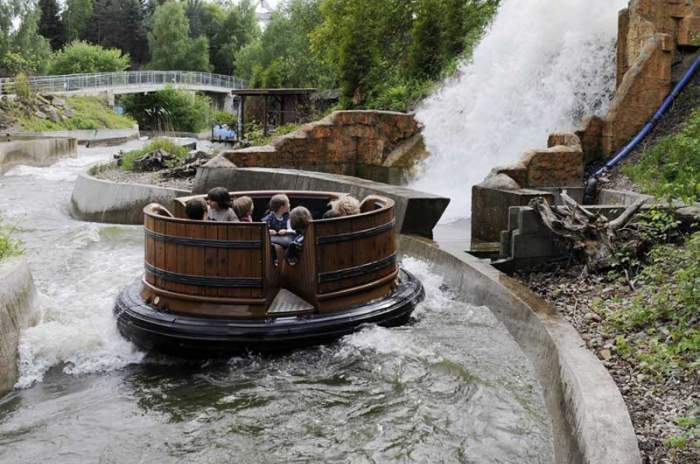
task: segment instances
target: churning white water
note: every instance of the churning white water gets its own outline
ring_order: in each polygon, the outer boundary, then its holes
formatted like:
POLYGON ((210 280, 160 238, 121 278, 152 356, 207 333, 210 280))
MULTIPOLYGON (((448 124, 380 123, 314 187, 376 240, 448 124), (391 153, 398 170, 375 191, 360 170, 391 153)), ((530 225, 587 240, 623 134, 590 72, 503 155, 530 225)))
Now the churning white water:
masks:
POLYGON ((616 37, 618 11, 625 6, 626 0, 504 0, 491 27, 475 50, 471 61, 463 63, 457 77, 448 82, 419 108, 417 117, 425 126, 424 133, 428 147, 433 155, 425 164, 412 187, 449 197, 453 200, 444 218, 453 219, 469 216, 471 186, 482 181, 492 168, 516 162, 525 149, 545 146, 547 136, 550 132, 574 129, 584 114, 605 113, 614 89, 614 45, 616 37))

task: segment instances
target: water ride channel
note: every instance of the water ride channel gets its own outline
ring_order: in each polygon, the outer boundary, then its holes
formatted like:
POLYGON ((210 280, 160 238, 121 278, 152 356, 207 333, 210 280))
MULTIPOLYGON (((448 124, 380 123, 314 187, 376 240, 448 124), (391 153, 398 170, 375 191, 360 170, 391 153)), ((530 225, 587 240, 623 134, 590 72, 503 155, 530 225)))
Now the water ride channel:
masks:
MULTIPOLYGON (((278 276, 288 289, 313 306, 314 314, 281 316, 272 319, 282 325, 288 318, 310 323, 323 314, 346 315, 396 294, 412 273, 425 288, 425 300, 417 304, 408 324, 389 328, 371 323, 352 328, 357 330, 334 341, 273 355, 252 352, 206 359, 185 359, 145 351, 120 336, 113 311, 115 301, 123 288, 148 289, 151 305, 157 293, 174 308, 192 296, 183 282, 174 283, 147 271, 143 282, 144 262, 176 274, 184 269, 149 251, 187 245, 207 256, 207 248, 155 239, 153 234, 211 240, 224 238, 260 242, 244 252, 262 265, 244 277, 263 279, 263 288, 247 288, 250 314, 266 320, 275 300, 261 271, 270 247, 260 223, 241 228, 204 224, 201 236, 180 219, 145 212, 146 227, 82 222, 69 217, 69 197, 78 174, 94 163, 108 160, 115 150, 136 148, 144 142, 135 140, 119 148, 79 148, 78 158, 63 160, 48 168, 17 167, 0 177, 0 204, 5 220, 16 228, 15 236, 23 241, 39 295, 35 309, 39 323, 20 334, 20 378, 15 390, 0 398, 0 462, 53 462, 58 464, 92 462, 457 462, 554 463, 554 433, 543 395, 529 359, 489 307, 469 304, 447 285, 448 277, 435 272, 430 262, 385 245, 354 252, 335 252, 338 247, 354 247, 355 240, 318 240, 375 228, 392 221, 390 201, 380 203, 348 224, 315 219, 306 253, 321 252, 312 262, 317 267, 304 276, 278 276), (323 279, 341 270, 395 255, 396 261, 370 275, 367 281, 323 279), (371 283, 374 289, 354 293, 345 300, 342 291, 371 283), (313 281, 314 292, 300 290, 313 281)), ((304 202, 317 216, 330 194, 305 199, 290 192, 291 201, 304 202)), ((262 211, 267 194, 256 195, 256 210, 262 211)), ((233 288, 230 295, 216 295, 217 299, 244 298, 233 288)), ((237 248, 218 248, 233 256, 243 251, 237 248)), ((244 274, 224 275, 220 278, 239 278, 244 274)), ((219 317, 209 313, 209 323, 219 317)))

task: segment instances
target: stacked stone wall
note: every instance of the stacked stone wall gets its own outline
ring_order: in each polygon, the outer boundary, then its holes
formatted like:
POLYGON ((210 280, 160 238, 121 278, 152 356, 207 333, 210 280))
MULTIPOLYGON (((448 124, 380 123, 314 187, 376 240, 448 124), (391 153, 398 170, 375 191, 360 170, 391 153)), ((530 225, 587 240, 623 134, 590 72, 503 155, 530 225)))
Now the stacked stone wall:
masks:
POLYGON ((318 121, 306 125, 294 132, 276 139, 271 145, 229 151, 222 153, 228 160, 241 167, 290 168, 317 170, 340 174, 352 174, 357 166, 409 168, 428 156, 421 134, 421 127, 412 115, 403 113, 380 111, 338 111, 318 121))

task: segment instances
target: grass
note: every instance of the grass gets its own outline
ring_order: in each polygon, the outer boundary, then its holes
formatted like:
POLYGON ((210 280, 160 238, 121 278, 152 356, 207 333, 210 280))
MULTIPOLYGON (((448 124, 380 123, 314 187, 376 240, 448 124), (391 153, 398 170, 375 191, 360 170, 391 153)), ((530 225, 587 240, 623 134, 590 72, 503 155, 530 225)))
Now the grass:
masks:
POLYGON ((623 167, 623 172, 627 175, 646 192, 668 200, 679 199, 689 203, 700 201, 700 109, 692 113, 685 126, 679 133, 662 138, 654 145, 642 153, 640 161, 636 164, 623 167))
POLYGON ((33 132, 68 130, 113 129, 124 129, 132 127, 137 123, 129 117, 117 114, 98 97, 69 97, 65 99, 68 107, 73 111, 74 115, 62 121, 55 122, 47 119, 41 119, 26 113, 19 115, 17 119, 22 130, 33 132))
POLYGON ((7 258, 23 254, 23 250, 21 242, 12 238, 11 234, 13 230, 7 226, 3 226, 0 221, 0 262, 7 258))
POLYGON ((178 145, 167 139, 156 138, 139 150, 132 150, 124 155, 121 160, 121 168, 125 170, 135 171, 134 161, 148 153, 159 149, 163 150, 176 157, 177 161, 173 163, 173 165, 187 157, 188 151, 185 147, 178 145))
POLYGON ((302 126, 298 124, 288 124, 277 127, 274 131, 265 136, 263 132, 262 126, 252 123, 248 125, 248 129, 246 133, 246 140, 250 142, 254 146, 268 145, 275 139, 299 129, 302 126))
POLYGON ((619 309, 607 316, 606 323, 610 329, 627 334, 616 337, 616 348, 622 357, 637 364, 641 370, 660 378, 666 378, 679 370, 695 376, 700 372, 700 232, 695 232, 683 246, 661 245, 654 247, 649 254, 649 264, 642 269, 636 280, 640 290, 631 298, 620 302, 619 309))

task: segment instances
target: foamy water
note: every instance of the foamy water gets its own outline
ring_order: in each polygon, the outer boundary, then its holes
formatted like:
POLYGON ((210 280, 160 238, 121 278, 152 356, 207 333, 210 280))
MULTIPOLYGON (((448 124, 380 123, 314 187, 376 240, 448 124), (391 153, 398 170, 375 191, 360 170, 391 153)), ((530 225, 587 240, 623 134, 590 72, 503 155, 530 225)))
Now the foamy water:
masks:
POLYGON ((614 89, 614 44, 616 39, 618 11, 626 6, 627 0, 503 0, 491 27, 475 50, 471 61, 462 65, 458 76, 449 82, 418 109, 417 117, 425 126, 424 133, 428 147, 433 155, 426 163, 412 187, 450 197, 452 201, 443 221, 469 216, 470 188, 483 180, 493 167, 515 163, 526 149, 546 146, 548 133, 574 129, 584 114, 605 113, 614 89))

